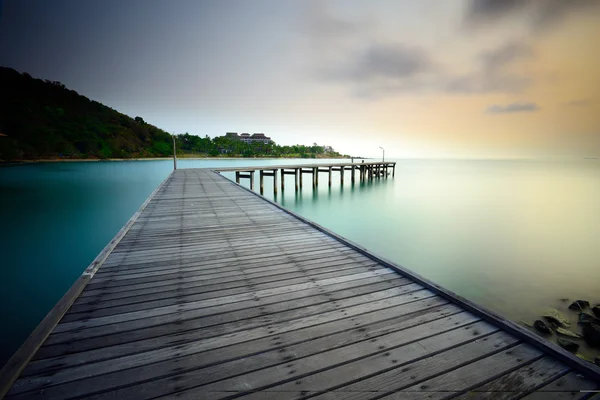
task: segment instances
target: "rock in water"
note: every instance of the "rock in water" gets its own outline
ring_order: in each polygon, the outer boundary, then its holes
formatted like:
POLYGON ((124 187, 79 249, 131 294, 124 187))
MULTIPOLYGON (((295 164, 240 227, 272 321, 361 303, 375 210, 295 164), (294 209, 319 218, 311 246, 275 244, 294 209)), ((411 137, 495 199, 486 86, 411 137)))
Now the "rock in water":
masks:
POLYGON ((578 319, 578 323, 583 324, 588 324, 597 319, 592 315, 588 313, 582 312, 580 312, 579 315, 578 319))
POLYGON ((565 328, 570 326, 570 324, 567 319, 563 317, 561 313, 558 310, 554 309, 549 309, 543 316, 545 319, 557 325, 565 328))
POLYGON ((592 346, 600 347, 600 325, 593 322, 588 324, 584 325, 583 332, 583 336, 586 342, 592 346))
POLYGON ((598 305, 592 308, 593 313, 597 316, 596 317, 600 318, 600 305, 598 305))
POLYGON ((590 304, 588 301, 582 300, 575 300, 570 306, 569 304, 569 309, 576 310, 582 310, 585 308, 590 306, 590 304))
POLYGON ((580 336, 579 334, 563 328, 559 327, 556 330, 557 333, 564 336, 575 338, 581 338, 581 334, 580 336))
POLYGON ((559 345, 569 351, 574 352, 579 348, 579 344, 576 343, 565 339, 559 338, 558 337, 557 341, 559 345))
POLYGON ((537 330, 543 333, 548 334, 552 333, 552 331, 550 328, 544 321, 540 320, 536 320, 533 325, 537 330))

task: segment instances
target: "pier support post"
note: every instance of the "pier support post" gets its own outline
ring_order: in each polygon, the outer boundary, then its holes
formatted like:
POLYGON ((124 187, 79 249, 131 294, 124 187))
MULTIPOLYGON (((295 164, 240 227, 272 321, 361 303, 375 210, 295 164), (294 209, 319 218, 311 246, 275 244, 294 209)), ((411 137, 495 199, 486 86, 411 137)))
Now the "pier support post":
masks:
POLYGON ((343 167, 340 167, 340 183, 343 187, 344 181, 344 177, 345 167, 341 166, 343 167))
POLYGON ((240 172, 238 171, 236 171, 235 174, 236 183, 239 184, 240 184, 240 172))
POLYGON ((274 170, 273 171, 273 177, 274 195, 278 194, 277 193, 277 178, 278 170, 276 169, 274 170))
POLYGON ((285 175, 284 177, 285 172, 284 174, 284 169, 279 170, 281 171, 281 190, 283 193, 284 189, 284 185, 285 179, 284 180, 285 175))
POLYGON ((259 171, 260 194, 262 195, 264 192, 264 171, 262 170, 259 171))
POLYGON ((299 183, 301 189, 303 186, 303 171, 301 167, 299 170, 299 183))
POLYGON ((330 165, 328 173, 328 186, 331 187, 332 185, 332 168, 330 165))
POLYGON ((254 171, 249 171, 250 187, 251 190, 254 190, 254 171))
POLYGON ((351 183, 354 184, 355 182, 355 169, 354 165, 352 166, 351 167, 351 183))
POLYGON ((295 174, 295 191, 297 192, 299 190, 298 173, 298 168, 296 168, 295 171, 294 176, 295 174))
POLYGON ((395 174, 395 166, 396 166, 394 163, 392 171, 392 175, 394 178, 395 174))

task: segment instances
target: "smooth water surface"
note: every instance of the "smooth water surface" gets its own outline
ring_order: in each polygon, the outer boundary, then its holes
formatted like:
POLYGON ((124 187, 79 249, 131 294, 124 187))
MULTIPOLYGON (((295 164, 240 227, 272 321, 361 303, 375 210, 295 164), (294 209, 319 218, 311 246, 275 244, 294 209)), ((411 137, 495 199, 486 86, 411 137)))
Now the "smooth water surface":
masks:
MULTIPOLYGON (((334 173, 332 188, 327 187, 327 173, 320 174, 318 189, 312 190, 309 175, 305 175, 304 188, 297 194, 294 189, 293 176, 286 176, 286 190, 274 198, 271 178, 265 178, 265 196, 386 258, 404 266, 512 320, 532 322, 548 307, 558 308, 575 321, 576 314, 569 314, 560 298, 580 298, 600 303, 600 162, 592 160, 566 162, 544 161, 464 161, 398 160, 395 176, 351 184, 348 170, 343 188, 339 183, 339 173, 334 173)), ((0 167, 0 213, 2 228, 0 280, 1 320, 6 328, 1 330, 0 364, 8 358, 107 243, 172 169, 172 161, 165 160, 85 163, 52 163, 0 167)), ((299 164, 325 160, 255 160, 178 160, 179 168, 245 165, 299 164)), ((585 346, 581 352, 592 354, 585 346)), ((223 174, 233 179, 233 172, 223 174)))

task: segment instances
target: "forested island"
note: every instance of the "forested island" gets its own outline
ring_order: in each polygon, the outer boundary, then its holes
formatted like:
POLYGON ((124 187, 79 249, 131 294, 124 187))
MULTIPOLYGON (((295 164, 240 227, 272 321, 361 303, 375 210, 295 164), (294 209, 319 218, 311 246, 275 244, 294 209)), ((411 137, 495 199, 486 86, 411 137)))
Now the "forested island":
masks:
MULTIPOLYGON (((10 68, 0 67, 0 85, 2 92, 0 99, 0 161, 59 159, 98 159, 166 157, 172 156, 173 146, 171 134, 146 122, 139 116, 133 118, 66 88, 61 82, 37 79, 10 68)), ((223 136, 213 138, 186 133, 176 135, 177 154, 192 157, 301 157, 306 158, 329 157, 344 157, 328 146, 312 145, 281 146, 274 143, 247 143, 237 139, 223 136)))

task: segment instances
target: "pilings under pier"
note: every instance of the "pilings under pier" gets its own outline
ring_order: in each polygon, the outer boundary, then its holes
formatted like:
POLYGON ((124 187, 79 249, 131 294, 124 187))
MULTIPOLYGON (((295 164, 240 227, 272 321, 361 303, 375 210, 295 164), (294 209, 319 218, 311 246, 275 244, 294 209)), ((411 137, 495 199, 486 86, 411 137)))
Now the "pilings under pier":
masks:
POLYGON ((294 175, 295 191, 299 191, 303 186, 303 175, 310 174, 312 179, 312 188, 318 187, 319 181, 319 173, 324 173, 328 174, 328 186, 332 187, 332 178, 333 172, 339 173, 340 184, 344 185, 346 171, 350 171, 350 178, 351 184, 355 184, 358 174, 358 180, 363 181, 390 176, 395 177, 396 162, 383 162, 353 163, 319 164, 291 165, 244 167, 235 167, 214 169, 217 172, 235 172, 235 177, 236 183, 240 183, 241 179, 249 179, 250 183, 250 189, 254 190, 254 172, 259 170, 259 185, 260 193, 264 194, 264 177, 272 177, 274 194, 276 195, 279 187, 277 180, 279 175, 281 183, 281 191, 285 191, 285 175, 294 175))

